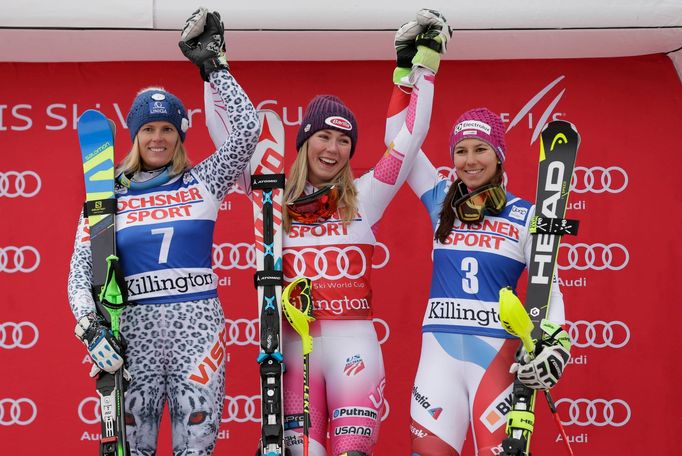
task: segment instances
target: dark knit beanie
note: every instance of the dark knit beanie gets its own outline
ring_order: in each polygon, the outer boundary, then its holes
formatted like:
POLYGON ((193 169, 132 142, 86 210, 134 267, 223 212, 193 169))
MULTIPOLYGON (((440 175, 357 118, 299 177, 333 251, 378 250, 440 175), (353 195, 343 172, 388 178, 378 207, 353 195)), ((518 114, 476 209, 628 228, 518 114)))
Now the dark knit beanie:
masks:
POLYGON ((337 97, 330 95, 318 95, 311 100, 306 109, 304 114, 302 123, 298 131, 296 142, 296 147, 298 151, 306 140, 316 132, 324 129, 330 129, 339 131, 347 135, 351 138, 351 144, 350 157, 354 155, 357 139, 357 123, 354 115, 350 109, 337 97))
POLYGON ((137 95, 127 116, 126 122, 130 132, 132 142, 142 126, 148 123, 156 121, 165 121, 174 125, 180 135, 180 139, 184 142, 186 132, 189 126, 186 110, 182 103, 175 95, 160 88, 149 88, 137 95))

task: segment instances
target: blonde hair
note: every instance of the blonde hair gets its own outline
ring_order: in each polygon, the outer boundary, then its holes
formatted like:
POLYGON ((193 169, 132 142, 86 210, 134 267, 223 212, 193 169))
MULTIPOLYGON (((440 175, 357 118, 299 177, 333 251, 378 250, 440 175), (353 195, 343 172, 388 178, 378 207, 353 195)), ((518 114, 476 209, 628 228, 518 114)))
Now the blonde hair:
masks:
MULTIPOLYGON (((357 190, 354 183, 354 177, 351 170, 349 161, 328 184, 336 186, 339 192, 338 206, 343 224, 349 224, 357 212, 358 203, 357 200, 357 190)), ((308 147, 308 141, 306 140, 299 150, 298 155, 291 168, 285 184, 284 195, 284 201, 285 205, 293 202, 302 195, 308 178, 308 159, 307 155, 308 147)), ((290 232, 292 221, 285 206, 283 209, 283 224, 285 232, 290 232)))
MULTIPOLYGON (((130 151, 118 166, 116 172, 117 175, 123 173, 126 175, 132 175, 142 170, 142 163, 138 137, 136 136, 130 151)), ((179 136, 174 152, 173 156, 171 161, 172 165, 169 171, 170 176, 174 176, 181 173, 185 170, 191 167, 191 162, 188 157, 186 150, 179 136)))

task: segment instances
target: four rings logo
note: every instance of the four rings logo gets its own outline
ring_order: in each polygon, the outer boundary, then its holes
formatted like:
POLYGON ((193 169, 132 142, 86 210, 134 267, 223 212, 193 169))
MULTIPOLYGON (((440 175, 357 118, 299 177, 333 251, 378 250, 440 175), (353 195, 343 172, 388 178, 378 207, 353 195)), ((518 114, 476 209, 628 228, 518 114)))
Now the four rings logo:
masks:
POLYGON ((31 399, 25 398, 14 399, 8 398, 2 398, 0 401, 0 426, 10 426, 14 425, 21 426, 25 426, 30 424, 37 418, 37 406, 31 399))
POLYGON ((254 245, 249 243, 242 242, 235 244, 227 243, 213 244, 213 260, 214 268, 218 269, 227 270, 235 269, 242 270, 250 269, 256 267, 256 254, 254 245))
MULTIPOLYGON (((316 267, 321 265, 325 270, 315 277, 308 277, 312 280, 323 278, 334 280, 342 277, 353 278, 360 278, 366 270, 367 259, 361 250, 355 246, 349 246, 343 249, 336 247, 326 247, 322 249, 304 249, 300 251, 285 249, 283 254, 294 256, 294 277, 284 277, 288 280, 292 280, 297 277, 303 276, 305 271, 304 252, 314 253, 313 263, 316 267), (346 275, 354 263, 350 261, 360 260, 361 274, 346 275), (327 273, 327 267, 331 270, 330 261, 339 268, 339 273, 333 276, 327 273), (334 258, 330 257, 333 253, 334 258)), ((242 270, 256 269, 256 252, 253 244, 244 242, 235 244, 229 243, 213 244, 213 251, 212 256, 214 269, 229 270, 235 269, 242 270)), ((375 246, 383 251, 383 260, 377 262, 371 265, 375 270, 385 267, 390 258, 389 247, 378 241, 375 246)), ((381 259, 382 255, 376 255, 373 257, 381 259)))
POLYGON ((561 421, 565 425, 590 426, 603 427, 605 426, 621 427, 629 422, 631 415, 631 409, 627 402, 620 399, 607 400, 603 399, 595 399, 591 400, 583 398, 577 399, 571 399, 563 398, 556 401, 556 405, 561 417, 568 417, 568 421, 561 421))
POLYGON ((572 244, 560 243, 557 261, 559 269, 564 270, 572 269, 579 270, 621 270, 626 267, 629 262, 629 253, 627 249, 624 245, 616 243, 606 245, 602 243, 589 244, 583 243, 572 244))
POLYGON ((253 396, 239 395, 233 397, 225 395, 225 400, 223 417, 221 420, 222 423, 237 422, 235 423, 256 422, 261 422, 261 405, 260 396, 256 395, 253 396))
POLYGON ((33 171, 24 171, 22 172, 12 171, 0 172, 0 197, 14 198, 19 197, 32 198, 40 191, 42 184, 39 175, 33 171))
POLYGON ((385 320, 378 318, 373 318, 374 326, 377 332, 377 337, 380 345, 381 344, 385 343, 388 339, 390 335, 390 330, 389 326, 385 320), (383 336, 380 335, 383 333, 383 336), (378 329, 381 328, 381 330, 378 329))
POLYGON ((81 401, 78 407, 78 415, 81 421, 86 424, 93 424, 100 423, 101 419, 100 410, 100 403, 98 397, 87 397, 81 401))
POLYGON ((588 192, 595 193, 620 193, 628 186, 628 175, 623 168, 616 166, 611 166, 607 168, 599 166, 589 168, 580 166, 576 166, 571 183, 571 191, 578 193, 584 193, 588 192))
MULTIPOLYGON (((304 248, 300 250, 284 249, 283 255, 293 270, 293 276, 284 275, 285 280, 292 281, 297 277, 305 276, 314 281, 322 279, 331 280, 337 280, 342 278, 357 279, 364 276, 367 270, 368 260, 361 247, 351 245, 344 247, 328 246, 321 248, 304 248)), ((388 262, 390 258, 390 252, 385 244, 378 242, 376 246, 384 251, 384 261, 370 265, 375 269, 383 268, 388 262)))
POLYGON ((259 344, 258 323, 258 319, 251 319, 240 318, 235 320, 230 319, 226 319, 227 337, 227 346, 233 345, 242 346, 259 344))
POLYGON ((573 346, 580 348, 594 347, 595 348, 621 348, 629 342, 630 338, 630 329, 623 321, 613 321, 609 322, 598 320, 592 322, 584 320, 579 320, 574 322, 566 322, 569 326, 569 335, 572 342, 573 346))
POLYGON ((11 246, 0 247, 0 272, 11 273, 21 272, 24 273, 29 273, 35 271, 38 267, 40 263, 40 255, 37 249, 31 246, 23 246, 19 247, 11 246))
POLYGON ((12 349, 16 348, 23 349, 29 349, 36 345, 39 337, 39 332, 37 326, 31 322, 25 321, 23 322, 4 322, 0 323, 0 349, 12 349))

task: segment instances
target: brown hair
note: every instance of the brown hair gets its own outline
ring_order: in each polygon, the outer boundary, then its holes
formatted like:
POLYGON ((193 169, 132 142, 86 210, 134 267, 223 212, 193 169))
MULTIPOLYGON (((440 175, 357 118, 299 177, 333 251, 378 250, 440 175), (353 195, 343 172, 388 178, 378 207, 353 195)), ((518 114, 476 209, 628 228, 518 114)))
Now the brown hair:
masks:
MULTIPOLYGON (((452 202, 464 195, 460 194, 458 183, 460 182, 458 178, 450 187, 443 202, 443 203, 439 217, 439 224, 435 233, 434 239, 441 243, 444 243, 451 231, 456 217, 455 211, 452 208, 452 202)), ((503 182, 504 171, 501 163, 498 163, 496 173, 491 179, 489 183, 499 185, 503 182)))
MULTIPOLYGON (((354 177, 351 170, 349 161, 328 185, 335 185, 339 192, 339 211, 344 224, 350 223, 357 212, 357 190, 354 183, 354 177)), ((284 201, 285 205, 293 202, 303 194, 308 175, 308 161, 307 154, 308 142, 306 140, 298 151, 298 155, 291 168, 285 184, 284 195, 284 201)), ((288 233, 290 231, 292 222, 287 210, 283 206, 283 223, 284 231, 288 233)))

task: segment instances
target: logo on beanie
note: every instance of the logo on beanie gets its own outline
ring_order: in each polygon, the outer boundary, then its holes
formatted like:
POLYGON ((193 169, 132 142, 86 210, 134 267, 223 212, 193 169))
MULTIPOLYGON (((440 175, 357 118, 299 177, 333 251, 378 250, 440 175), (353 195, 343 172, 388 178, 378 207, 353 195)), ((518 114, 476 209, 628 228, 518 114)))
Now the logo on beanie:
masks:
POLYGON ((169 105, 167 102, 163 101, 154 101, 149 103, 149 114, 161 114, 168 115, 169 113, 169 105))
MULTIPOLYGON (((455 128, 454 134, 457 134, 463 130, 478 130, 490 136, 492 130, 491 126, 483 122, 474 120, 467 120, 459 123, 455 128)), ((475 132, 464 132, 461 134, 475 134, 475 132)))
POLYGON ((325 124, 329 125, 333 127, 348 131, 352 130, 352 124, 346 119, 342 117, 338 116, 333 116, 325 118, 325 124))

